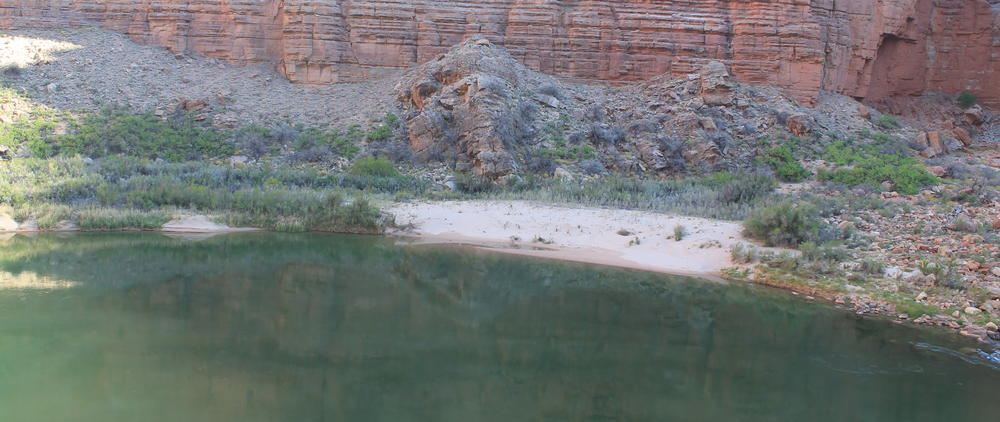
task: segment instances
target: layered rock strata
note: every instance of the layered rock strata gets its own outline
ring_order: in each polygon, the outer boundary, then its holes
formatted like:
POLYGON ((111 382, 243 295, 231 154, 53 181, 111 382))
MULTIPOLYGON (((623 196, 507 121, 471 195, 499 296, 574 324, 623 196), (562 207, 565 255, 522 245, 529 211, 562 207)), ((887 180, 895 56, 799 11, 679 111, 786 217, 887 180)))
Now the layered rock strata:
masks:
POLYGON ((723 62, 739 82, 776 84, 809 105, 822 89, 874 102, 883 98, 933 91, 951 93, 970 91, 990 106, 1000 105, 1000 4, 995 0, 765 0, 727 1, 539 0, 157 0, 0 0, 0 28, 96 24, 125 33, 139 42, 164 46, 178 53, 195 52, 238 63, 271 63, 292 81, 312 85, 369 79, 391 70, 429 62, 457 43, 481 36, 507 48, 512 56, 537 71, 573 78, 609 81, 644 80, 663 73, 678 76, 694 73, 710 60, 723 62))

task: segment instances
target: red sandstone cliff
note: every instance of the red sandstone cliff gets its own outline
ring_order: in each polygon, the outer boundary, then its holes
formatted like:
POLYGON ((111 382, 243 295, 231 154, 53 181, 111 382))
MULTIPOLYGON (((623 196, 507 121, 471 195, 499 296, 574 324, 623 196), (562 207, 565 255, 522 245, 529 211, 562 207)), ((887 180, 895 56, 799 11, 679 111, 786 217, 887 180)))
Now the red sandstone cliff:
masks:
POLYGON ((239 63, 271 62, 292 81, 315 84, 362 80, 386 71, 429 61, 463 40, 482 34, 508 48, 513 56, 536 70, 574 78, 606 80, 639 80, 666 73, 679 76, 694 72, 709 60, 725 61, 739 81, 778 85, 808 103, 823 89, 873 101, 887 96, 914 94, 928 91, 976 93, 987 105, 1000 106, 1000 4, 995 0, 690 0, 668 1, 606 0, 157 0, 0 0, 0 28, 96 23, 127 34, 137 41, 164 46, 176 52, 195 52, 239 63))

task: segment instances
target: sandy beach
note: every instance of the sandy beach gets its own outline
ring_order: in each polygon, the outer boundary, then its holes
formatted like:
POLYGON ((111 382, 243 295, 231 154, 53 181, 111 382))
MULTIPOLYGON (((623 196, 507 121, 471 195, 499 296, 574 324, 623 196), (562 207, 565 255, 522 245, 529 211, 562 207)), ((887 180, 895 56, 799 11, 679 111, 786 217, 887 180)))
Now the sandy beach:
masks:
POLYGON ((397 225, 402 227, 391 234, 415 238, 422 242, 466 244, 511 253, 677 274, 716 276, 725 268, 732 265, 729 252, 730 246, 748 241, 741 236, 742 226, 738 223, 637 211, 552 206, 522 201, 462 201, 458 202, 418 202, 393 205, 387 210, 395 215, 397 225), (687 234, 679 241, 674 239, 674 228, 683 225, 687 234))

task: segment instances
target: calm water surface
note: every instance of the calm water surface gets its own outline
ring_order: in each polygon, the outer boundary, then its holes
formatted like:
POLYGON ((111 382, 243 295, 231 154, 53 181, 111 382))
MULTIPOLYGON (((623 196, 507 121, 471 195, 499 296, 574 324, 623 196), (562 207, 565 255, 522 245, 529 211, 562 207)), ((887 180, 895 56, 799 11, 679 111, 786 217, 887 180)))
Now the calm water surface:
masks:
POLYGON ((983 421, 1000 419, 1000 372, 970 350, 976 346, 944 333, 868 319, 762 288, 445 248, 396 246, 391 239, 326 235, 234 234, 193 241, 149 233, 0 238, 0 421, 830 421, 983 421))

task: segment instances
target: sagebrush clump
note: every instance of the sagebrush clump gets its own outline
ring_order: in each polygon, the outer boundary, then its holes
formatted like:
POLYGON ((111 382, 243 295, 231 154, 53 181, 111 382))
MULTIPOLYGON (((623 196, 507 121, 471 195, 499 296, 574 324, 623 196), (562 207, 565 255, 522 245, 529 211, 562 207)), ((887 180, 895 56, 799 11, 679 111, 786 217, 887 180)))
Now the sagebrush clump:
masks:
POLYGON ((807 203, 796 204, 789 201, 781 201, 776 204, 758 209, 751 214, 744 222, 745 234, 749 237, 763 241, 768 246, 782 246, 795 247, 816 237, 821 227, 818 210, 814 205, 807 203))
POLYGON ((348 173, 359 176, 380 177, 400 177, 401 175, 391 161, 383 157, 378 157, 370 156, 359 159, 353 163, 348 173))
POLYGON ((961 107, 966 108, 971 107, 977 103, 978 99, 975 95, 969 92, 962 92, 958 97, 958 103, 961 107))
POLYGON ((812 176, 812 173, 805 169, 794 157, 791 148, 786 145, 781 145, 770 149, 763 155, 758 158, 759 162, 770 167, 778 178, 785 182, 800 182, 805 180, 812 176))

